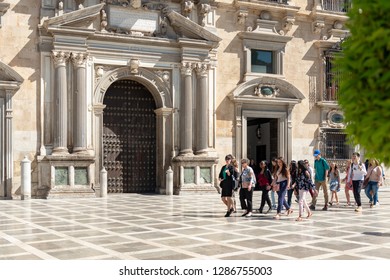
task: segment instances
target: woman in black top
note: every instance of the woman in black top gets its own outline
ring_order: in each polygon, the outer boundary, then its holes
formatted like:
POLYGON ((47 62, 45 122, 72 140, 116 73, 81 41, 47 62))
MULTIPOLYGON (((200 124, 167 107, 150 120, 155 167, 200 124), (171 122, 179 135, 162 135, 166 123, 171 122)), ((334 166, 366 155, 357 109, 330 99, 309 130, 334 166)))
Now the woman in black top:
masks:
POLYGON ((221 190, 221 199, 223 203, 227 206, 227 211, 225 215, 225 217, 229 217, 234 210, 234 207, 232 198, 233 190, 235 186, 235 173, 233 165, 232 166, 231 161, 233 157, 231 155, 227 155, 225 158, 226 164, 222 166, 221 170, 219 174, 219 178, 221 190))

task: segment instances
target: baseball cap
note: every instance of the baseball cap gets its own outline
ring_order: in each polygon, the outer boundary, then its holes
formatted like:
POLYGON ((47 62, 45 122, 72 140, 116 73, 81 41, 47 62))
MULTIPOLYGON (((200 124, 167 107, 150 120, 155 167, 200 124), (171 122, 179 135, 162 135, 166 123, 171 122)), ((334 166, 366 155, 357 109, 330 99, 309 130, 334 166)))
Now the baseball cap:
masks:
POLYGON ((313 156, 315 157, 319 155, 320 154, 321 154, 320 150, 314 150, 314 152, 313 156))

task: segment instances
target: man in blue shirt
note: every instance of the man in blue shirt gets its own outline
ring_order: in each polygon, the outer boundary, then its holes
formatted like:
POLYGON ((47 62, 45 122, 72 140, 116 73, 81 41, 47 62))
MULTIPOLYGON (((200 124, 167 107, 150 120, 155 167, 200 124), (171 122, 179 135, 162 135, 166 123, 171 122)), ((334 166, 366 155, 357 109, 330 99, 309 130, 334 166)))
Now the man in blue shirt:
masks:
MULTIPOLYGON (((323 208, 322 207, 323 212, 328 210, 328 203, 329 199, 328 194, 328 189, 326 181, 330 167, 328 163, 325 159, 321 157, 321 153, 320 150, 315 150, 313 155, 315 158, 314 166, 315 172, 315 185, 317 193, 318 195, 319 193, 320 187, 322 186, 324 196, 325 204, 323 208)), ((311 210, 315 210, 315 208, 317 200, 317 196, 313 195, 312 202, 310 208, 311 210)))

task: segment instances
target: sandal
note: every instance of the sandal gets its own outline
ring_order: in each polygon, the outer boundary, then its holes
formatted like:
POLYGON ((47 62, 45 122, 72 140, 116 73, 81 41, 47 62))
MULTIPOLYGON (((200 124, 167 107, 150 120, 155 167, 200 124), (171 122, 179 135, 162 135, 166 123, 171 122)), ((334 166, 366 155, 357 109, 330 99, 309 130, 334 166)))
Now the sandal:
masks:
POLYGON ((288 216, 293 213, 293 210, 289 209, 287 211, 287 216, 288 216))
POLYGON ((280 219, 280 215, 278 214, 274 216, 273 219, 279 220, 280 219))
POLYGON ((294 221, 302 221, 302 217, 300 216, 294 221))
POLYGON ((309 219, 313 214, 311 211, 307 216, 307 219, 309 219))

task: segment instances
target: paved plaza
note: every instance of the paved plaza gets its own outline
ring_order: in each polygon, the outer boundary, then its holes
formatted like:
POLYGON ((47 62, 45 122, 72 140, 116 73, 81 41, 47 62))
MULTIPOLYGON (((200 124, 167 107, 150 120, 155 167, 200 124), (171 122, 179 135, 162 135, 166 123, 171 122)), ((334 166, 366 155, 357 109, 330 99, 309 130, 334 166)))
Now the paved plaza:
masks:
MULTIPOLYGON (((224 218, 225 208, 218 193, 172 196, 145 194, 113 194, 105 198, 85 198, 37 200, 16 200, 0 201, 0 260, 37 260, 41 259, 64 260, 156 260, 160 259, 175 260, 203 259, 242 260, 248 259, 267 260, 311 259, 320 260, 390 259, 390 188, 382 187, 379 194, 380 207, 369 209, 368 200, 362 191, 363 213, 355 213, 352 207, 345 207, 343 191, 339 193, 341 197, 340 205, 330 207, 328 211, 315 211, 311 219, 300 222, 295 221, 298 214, 298 204, 293 204, 294 213, 288 217, 283 215, 281 220, 273 220, 274 211, 267 214, 255 214, 250 218, 241 217, 242 211, 235 212, 232 217, 224 218)), ((255 208, 258 208, 260 193, 256 191, 254 195, 255 199, 255 208)), ((322 208, 323 194, 319 194, 318 209, 322 208)))

